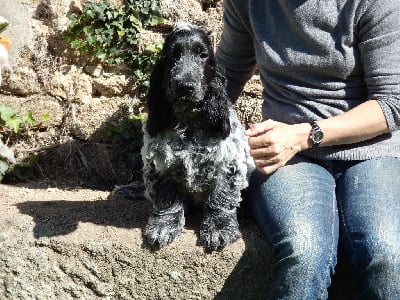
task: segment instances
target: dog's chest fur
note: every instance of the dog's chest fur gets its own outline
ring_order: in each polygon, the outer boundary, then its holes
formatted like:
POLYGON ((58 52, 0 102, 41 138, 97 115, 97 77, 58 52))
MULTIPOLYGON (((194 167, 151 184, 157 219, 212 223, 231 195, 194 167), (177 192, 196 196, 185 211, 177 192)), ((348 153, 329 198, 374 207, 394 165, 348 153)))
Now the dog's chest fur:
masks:
POLYGON ((247 176, 248 164, 252 162, 245 158, 249 158, 247 142, 243 136, 243 128, 232 111, 231 121, 232 133, 225 139, 210 138, 206 132, 199 132, 194 136, 190 138, 186 137, 184 129, 171 130, 162 136, 154 137, 150 137, 145 131, 144 138, 144 145, 142 151, 142 155, 145 167, 145 171, 153 169, 158 174, 170 176, 180 185, 190 192, 202 192, 208 189, 215 181, 222 180, 226 181, 228 175, 228 180, 233 180, 235 185, 245 188, 247 185, 247 176))

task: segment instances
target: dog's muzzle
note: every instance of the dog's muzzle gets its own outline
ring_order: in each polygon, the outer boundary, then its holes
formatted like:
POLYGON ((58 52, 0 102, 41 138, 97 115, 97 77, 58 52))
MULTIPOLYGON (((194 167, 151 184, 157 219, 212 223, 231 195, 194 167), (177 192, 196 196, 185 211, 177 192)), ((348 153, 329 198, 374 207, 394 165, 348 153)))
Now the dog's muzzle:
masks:
POLYGON ((195 82, 187 81, 181 81, 176 84, 176 94, 177 98, 182 98, 191 97, 195 95, 196 91, 196 84, 195 82))
POLYGON ((197 106, 201 103, 204 97, 203 89, 200 82, 195 81, 188 79, 183 80, 174 80, 170 89, 169 88, 170 94, 170 99, 174 108, 175 112, 181 112, 185 111, 188 112, 191 110, 195 110, 197 106))

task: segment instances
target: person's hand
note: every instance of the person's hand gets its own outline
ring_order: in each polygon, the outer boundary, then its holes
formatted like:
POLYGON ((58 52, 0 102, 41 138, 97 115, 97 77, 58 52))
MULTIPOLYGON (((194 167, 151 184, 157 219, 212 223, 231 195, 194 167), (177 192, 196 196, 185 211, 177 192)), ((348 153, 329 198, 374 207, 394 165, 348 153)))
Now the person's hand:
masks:
POLYGON ((311 126, 306 123, 291 125, 271 120, 267 120, 263 122, 251 125, 249 129, 244 132, 249 138, 250 153, 254 160, 256 167, 262 172, 268 175, 274 172, 278 169, 286 164, 297 153, 310 147, 309 134, 310 136, 311 126))

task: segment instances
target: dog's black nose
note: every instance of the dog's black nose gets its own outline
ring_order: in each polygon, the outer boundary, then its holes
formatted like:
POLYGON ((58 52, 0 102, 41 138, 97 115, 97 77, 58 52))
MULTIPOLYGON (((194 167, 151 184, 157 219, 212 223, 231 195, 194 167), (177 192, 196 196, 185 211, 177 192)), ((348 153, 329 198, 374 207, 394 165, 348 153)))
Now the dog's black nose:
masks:
POLYGON ((192 94, 195 90, 195 85, 193 82, 187 81, 183 81, 178 84, 177 85, 177 92, 182 95, 192 94))

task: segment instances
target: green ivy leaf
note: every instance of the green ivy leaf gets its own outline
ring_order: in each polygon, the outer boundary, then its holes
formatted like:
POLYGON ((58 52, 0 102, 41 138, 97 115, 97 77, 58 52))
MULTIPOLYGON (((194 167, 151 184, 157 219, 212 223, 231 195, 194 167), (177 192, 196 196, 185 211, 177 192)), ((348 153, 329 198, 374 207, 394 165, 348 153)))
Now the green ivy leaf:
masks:
POLYGON ((11 118, 7 120, 6 123, 15 133, 18 133, 20 126, 20 125, 24 123, 22 119, 20 118, 11 118))
POLYGON ((6 122, 8 120, 17 114, 17 110, 14 109, 9 107, 2 103, 0 103, 0 116, 2 120, 6 122))
POLYGON ((71 42, 71 48, 74 49, 78 49, 82 48, 84 44, 83 43, 81 40, 75 40, 71 42))
POLYGON ((107 54, 105 53, 99 53, 95 56, 98 58, 102 61, 105 61, 107 58, 107 54))
POLYGON ((27 114, 26 115, 23 119, 23 122, 26 123, 30 123, 32 124, 36 122, 35 117, 34 119, 32 110, 28 110, 27 114))

